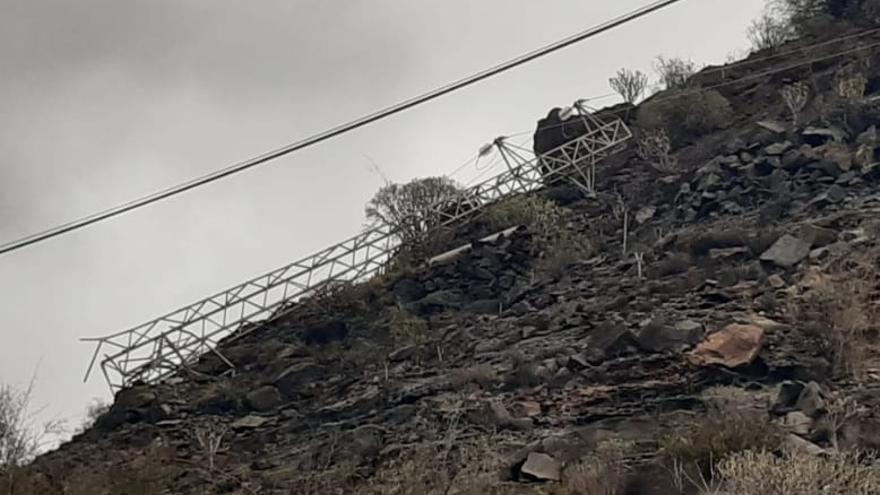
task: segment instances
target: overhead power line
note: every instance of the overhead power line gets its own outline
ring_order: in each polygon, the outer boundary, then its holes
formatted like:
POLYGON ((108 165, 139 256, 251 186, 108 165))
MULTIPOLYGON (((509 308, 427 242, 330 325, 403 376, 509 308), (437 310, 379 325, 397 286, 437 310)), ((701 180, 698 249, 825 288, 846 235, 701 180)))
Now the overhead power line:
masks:
POLYGON ((123 204, 11 242, 0 245, 0 254, 8 253, 134 210, 249 169, 294 152, 346 133, 391 116, 512 69, 650 14, 679 2, 683 0, 664 0, 654 2, 643 7, 561 40, 439 88, 312 136, 254 158, 123 204))

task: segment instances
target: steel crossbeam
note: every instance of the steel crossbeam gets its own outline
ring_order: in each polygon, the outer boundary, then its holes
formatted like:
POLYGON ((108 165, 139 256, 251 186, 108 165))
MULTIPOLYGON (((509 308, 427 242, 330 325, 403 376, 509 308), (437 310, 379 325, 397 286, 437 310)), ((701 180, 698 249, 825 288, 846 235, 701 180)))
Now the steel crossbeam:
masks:
MULTIPOLYGON (((311 255, 139 326, 103 337, 82 339, 97 344, 86 374, 87 380, 98 360, 111 391, 139 382, 154 383, 172 376, 207 353, 213 353, 232 370, 235 366, 216 348, 220 340, 240 338, 260 327, 261 323, 285 313, 295 301, 330 282, 363 280, 381 271, 399 247, 400 241, 391 229, 381 225, 311 255)), ((507 171, 467 189, 453 200, 434 205, 425 214, 426 227, 448 226, 469 218, 486 206, 502 198, 539 189, 555 176, 579 183, 575 174, 583 175, 583 164, 588 163, 590 167, 632 136, 623 121, 615 120, 606 123, 593 119, 589 132, 540 156, 528 158, 530 151, 512 146, 500 139, 495 142, 508 165, 507 171)))

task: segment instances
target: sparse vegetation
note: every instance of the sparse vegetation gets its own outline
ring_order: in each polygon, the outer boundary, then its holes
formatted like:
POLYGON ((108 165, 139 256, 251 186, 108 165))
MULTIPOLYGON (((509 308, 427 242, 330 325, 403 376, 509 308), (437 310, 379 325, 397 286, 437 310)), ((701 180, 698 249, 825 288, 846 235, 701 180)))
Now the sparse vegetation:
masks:
POLYGON ((35 457, 43 447, 47 436, 61 432, 61 424, 56 422, 37 424, 32 407, 33 379, 26 388, 19 389, 7 384, 0 384, 0 492, 13 494, 22 492, 23 483, 30 483, 23 467, 35 457))
POLYGON ((752 450, 732 454, 717 465, 718 493, 744 495, 866 495, 880 493, 880 466, 874 461, 861 459, 857 453, 836 453, 827 457, 823 457, 802 453, 791 453, 783 455, 776 455, 770 452, 752 450))
POLYGON ((626 460, 626 454, 634 448, 631 443, 614 440, 600 443, 594 452, 579 461, 568 466, 562 471, 562 480, 560 486, 553 491, 554 495, 619 495, 623 493, 626 475, 630 468, 626 460))
POLYGON ((656 60, 654 65, 656 70, 665 89, 670 90, 680 90, 688 87, 691 78, 696 74, 697 66, 693 61, 680 58, 667 58, 660 55, 656 60))
POLYGON ((747 34, 754 50, 758 50, 775 49, 793 37, 792 27, 786 19, 782 17, 777 9, 771 8, 760 17, 752 22, 748 29, 747 34))
POLYGON ((534 195, 521 195, 500 202, 488 208, 482 219, 489 230, 498 230, 517 225, 525 225, 533 235, 533 243, 538 259, 536 266, 537 272, 555 277, 560 277, 566 267, 579 260, 589 257, 594 251, 593 243, 585 234, 573 231, 567 227, 565 212, 550 200, 534 195))
POLYGON ((663 129, 675 145, 679 144, 686 140, 696 138, 723 127, 729 123, 732 113, 729 101, 715 90, 686 89, 679 89, 664 93, 653 100, 649 100, 641 105, 636 119, 640 127, 646 130, 663 129))
POLYGON ((641 132, 637 140, 637 153, 640 158, 662 173, 670 174, 676 172, 677 160, 671 153, 671 141, 664 128, 647 129, 641 132))
POLYGON ((805 293, 793 296, 789 303, 791 315, 796 325, 818 340, 822 352, 829 360, 836 375, 862 376, 869 346, 877 331, 875 324, 879 315, 876 300, 875 287, 880 276, 877 271, 877 256, 870 256, 858 259, 839 260, 833 272, 817 277, 805 293))
POLYGON ((671 470, 683 470, 694 480, 711 478, 718 463, 731 454, 748 450, 773 451, 781 445, 783 438, 781 430, 770 422, 765 414, 732 408, 724 411, 711 411, 704 417, 695 420, 690 426, 662 438, 660 442, 660 460, 671 470))
POLYGON ((792 125, 796 127, 799 121, 799 116, 805 107, 809 97, 809 86, 805 83, 799 82, 784 87, 780 90, 780 94, 791 115, 792 121, 792 125))
POLYGON ((429 329, 428 322, 404 309, 400 308, 393 309, 388 319, 388 326, 390 335, 394 342, 399 346, 424 344, 427 341, 429 329))
POLYGON ((81 433, 92 427, 99 419, 102 416, 109 411, 112 404, 96 398, 88 405, 85 418, 82 425, 77 429, 78 433, 81 433))
POLYGON ((642 98, 648 86, 648 76, 640 71, 636 70, 620 69, 615 76, 609 79, 609 83, 612 89, 620 95, 624 101, 633 104, 642 98))
POLYGON ((853 74, 855 75, 840 77, 837 82, 836 88, 838 96, 848 102, 856 102, 860 100, 864 97, 866 87, 868 80, 861 74, 853 74))

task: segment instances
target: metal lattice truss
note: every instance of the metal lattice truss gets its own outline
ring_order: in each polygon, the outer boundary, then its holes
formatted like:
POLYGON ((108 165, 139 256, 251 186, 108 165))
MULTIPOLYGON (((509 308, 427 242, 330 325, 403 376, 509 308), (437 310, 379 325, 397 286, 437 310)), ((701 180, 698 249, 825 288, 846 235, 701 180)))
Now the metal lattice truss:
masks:
MULTIPOLYGON (((373 228, 312 255, 144 324, 105 337, 83 339, 98 344, 86 373, 87 379, 98 359, 108 385, 114 390, 139 382, 154 383, 170 377, 208 353, 213 353, 232 370, 235 366, 216 348, 221 340, 241 337, 260 327, 263 323, 284 314, 298 300, 329 282, 364 280, 381 271, 397 251, 401 243, 393 230, 383 226, 373 228)), ((506 162, 508 170, 468 189, 453 200, 434 205, 424 214, 428 227, 448 226, 469 219, 482 208, 502 198, 539 189, 554 179, 563 178, 582 186, 595 184, 583 179, 595 174, 595 164, 632 136, 630 130, 618 119, 605 123, 592 117, 588 120, 581 114, 589 132, 536 158, 529 150, 510 145, 501 137, 494 143, 506 162)))

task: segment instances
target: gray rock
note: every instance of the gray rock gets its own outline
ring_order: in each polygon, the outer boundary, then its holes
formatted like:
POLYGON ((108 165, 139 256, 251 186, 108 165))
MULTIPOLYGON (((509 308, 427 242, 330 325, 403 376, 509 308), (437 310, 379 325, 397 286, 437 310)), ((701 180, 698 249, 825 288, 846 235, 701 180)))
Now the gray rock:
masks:
POLYGON ((775 400, 770 409, 773 412, 777 414, 784 414, 795 410, 795 405, 805 387, 805 383, 793 381, 784 381, 779 386, 775 400))
POLYGON ((767 282, 772 288, 776 289, 780 289, 784 288, 787 284, 783 278, 777 274, 773 274, 767 278, 767 282))
POLYGON ((703 325, 692 320, 684 320, 673 325, 649 324, 640 331, 637 338, 639 347, 645 351, 654 352, 665 352, 670 351, 679 352, 690 346, 699 342, 702 337, 704 332, 703 325))
POLYGON ((532 452, 528 456, 525 462, 520 469, 520 472, 534 480, 543 481, 559 481, 561 472, 561 464, 554 458, 544 453, 532 452))
POLYGON ((482 300, 478 300, 467 304, 462 308, 462 312, 476 314, 498 314, 500 307, 500 301, 496 299, 486 299, 482 300))
POLYGON ((121 409, 121 410, 142 408, 150 405, 158 399, 156 393, 148 389, 139 387, 133 387, 120 390, 117 395, 114 402, 114 409, 121 409))
POLYGON ((800 168, 809 163, 813 159, 805 152, 809 152, 811 149, 809 146, 805 145, 800 148, 788 150, 782 157, 781 163, 783 168, 786 170, 792 171, 800 168))
POLYGON ((723 145, 727 153, 732 154, 737 153, 742 150, 747 149, 748 145, 742 138, 738 137, 728 141, 723 145))
POLYGON ((461 304, 461 294, 456 291, 450 290, 439 290, 431 293, 410 305, 415 312, 421 314, 452 309, 458 309, 461 304))
POLYGON ((756 122, 756 124, 761 127, 775 133, 780 134, 785 133, 787 129, 786 125, 780 122, 773 120, 764 120, 756 122))
POLYGON ((811 432, 814 422, 812 418, 800 411, 794 411, 785 415, 782 420, 782 425, 790 432, 800 436, 807 436, 811 432))
POLYGON ((778 156, 783 154, 787 151, 794 145, 789 141, 783 141, 785 142, 775 143, 770 145, 764 148, 764 152, 768 155, 778 156))
POLYGON ((820 138, 828 140, 829 139, 838 142, 844 142, 846 138, 846 133, 840 129, 832 127, 825 128, 813 127, 807 127, 802 133, 803 136, 810 138, 820 138))
POLYGON ((640 209, 635 215, 635 219, 637 223, 642 224, 653 218, 656 213, 656 207, 651 206, 647 206, 640 209))
POLYGON ((812 224, 802 224, 798 232, 798 237, 802 239, 806 242, 810 242, 812 248, 819 248, 827 246, 837 241, 838 237, 838 232, 835 230, 817 226, 812 224))
POLYGON ((423 285, 419 282, 411 278, 402 278, 393 284, 392 292, 399 301, 406 303, 416 301, 425 297, 426 291, 423 285))
POLYGON ((230 425, 234 429, 251 429, 258 428, 264 425, 270 421, 269 419, 264 417, 252 415, 248 415, 235 421, 230 425))
POLYGON ((762 254, 760 259, 766 262, 770 262, 778 266, 785 268, 793 267, 808 256, 810 251, 810 243, 804 241, 796 237, 789 235, 785 235, 780 238, 766 251, 762 254))
POLYGON ((788 434, 783 441, 783 450, 792 453, 806 453, 811 455, 820 456, 827 454, 826 450, 794 434, 788 434))
POLYGON ((419 351, 419 346, 415 345, 410 345, 399 348, 388 355, 388 360, 391 362, 400 362, 415 358, 419 351))
POLYGON ((846 196, 846 190, 837 184, 834 184, 825 191, 816 196, 810 203, 812 205, 819 205, 836 204, 842 201, 846 196))
POLYGON ((794 408, 800 411, 812 418, 816 418, 822 415, 826 410, 826 403, 822 396, 822 390, 820 385, 815 382, 809 382, 803 389, 800 394, 794 408))
POLYGON ((250 392, 246 396, 246 404, 254 410, 261 412, 266 412, 274 409, 281 405, 282 401, 281 395, 277 388, 271 385, 266 385, 250 392))
POLYGON ((311 383, 325 376, 326 372, 325 368, 310 361, 305 361, 296 364, 286 369, 278 376, 274 382, 277 389, 284 397, 293 397, 304 388, 311 383))
POLYGON ((622 326, 606 325, 595 330, 590 337, 587 350, 585 353, 587 359, 590 363, 597 364, 609 359, 625 354, 637 347, 637 340, 634 334, 628 329, 622 326))
POLYGON ((861 145, 866 145, 873 146, 878 144, 878 140, 877 129, 875 125, 871 125, 867 130, 862 133, 856 138, 856 142, 861 145))

